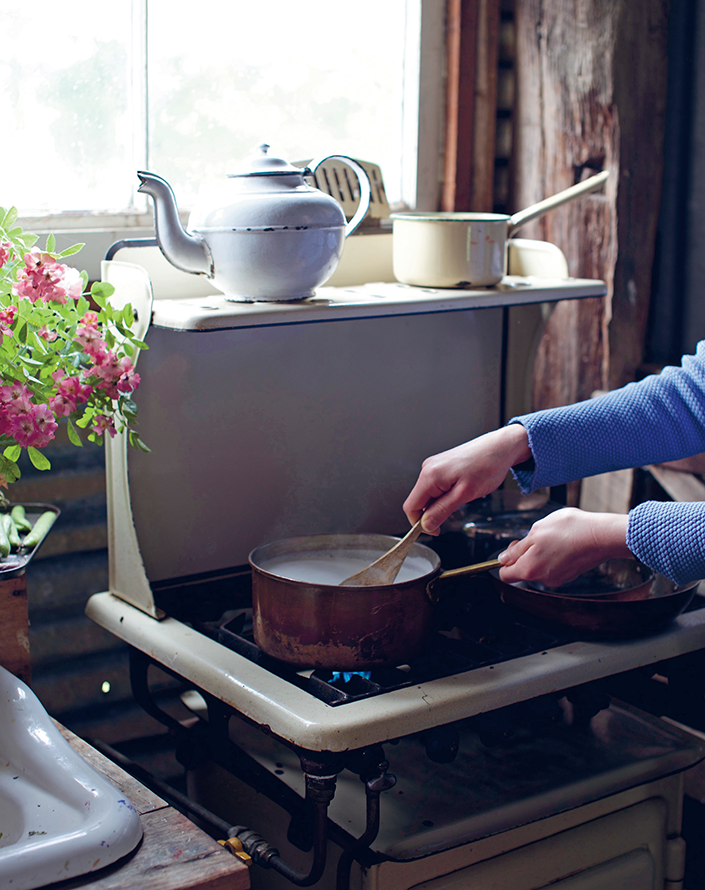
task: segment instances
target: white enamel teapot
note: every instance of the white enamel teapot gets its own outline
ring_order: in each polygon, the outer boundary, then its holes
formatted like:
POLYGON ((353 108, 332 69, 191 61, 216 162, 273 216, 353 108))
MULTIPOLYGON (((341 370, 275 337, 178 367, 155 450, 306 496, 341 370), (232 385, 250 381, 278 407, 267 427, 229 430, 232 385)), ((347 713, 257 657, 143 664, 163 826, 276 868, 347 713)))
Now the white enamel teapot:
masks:
POLYGON ((288 301, 310 297, 334 272, 342 254, 345 238, 357 228, 368 210, 371 192, 369 179, 364 169, 350 157, 331 155, 318 159, 307 168, 293 166, 281 158, 268 155, 269 145, 263 144, 230 175, 215 205, 198 207, 191 213, 186 231, 181 224, 174 194, 166 180, 152 173, 139 171, 140 190, 153 198, 156 234, 161 251, 169 262, 183 271, 208 276, 227 298, 236 301, 288 301), (325 160, 341 160, 353 170, 359 182, 360 202, 354 215, 348 223, 340 203, 324 192, 307 184, 303 177, 313 174, 325 160))

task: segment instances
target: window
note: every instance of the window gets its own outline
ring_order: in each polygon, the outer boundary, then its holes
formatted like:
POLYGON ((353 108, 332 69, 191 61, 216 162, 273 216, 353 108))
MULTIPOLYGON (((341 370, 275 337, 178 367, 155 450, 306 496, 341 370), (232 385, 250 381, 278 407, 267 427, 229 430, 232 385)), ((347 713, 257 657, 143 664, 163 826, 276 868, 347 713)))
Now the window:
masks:
MULTIPOLYGON (((415 163, 402 170, 403 140, 407 155, 416 153, 418 99, 409 86, 421 69, 419 30, 432 18, 442 33, 443 0, 311 0, 301 7, 284 0, 259 3, 180 0, 117 0, 108 8, 91 0, 68 0, 58 8, 49 0, 3 0, 0 19, 6 39, 0 67, 0 113, 7 138, 3 145, 4 166, 14 175, 5 179, 4 203, 15 203, 24 215, 144 212, 146 205, 136 194, 136 169, 146 168, 164 175, 172 184, 182 207, 191 205, 206 179, 220 177, 264 140, 290 161, 327 153, 344 153, 380 164, 391 201, 399 200, 414 174, 415 163)), ((430 66, 439 82, 442 59, 434 58, 430 66)))
POLYGON ((2 205, 16 205, 23 214, 64 211, 125 209, 132 203, 128 170, 132 166, 130 66, 131 36, 131 8, 125 1, 114 3, 106 15, 106 6, 87 0, 69 0, 61 6, 42 0, 29 4, 16 0, 3 0, 0 17, 4 51, 0 60, 0 118, 4 135, 1 152, 4 173, 2 205))

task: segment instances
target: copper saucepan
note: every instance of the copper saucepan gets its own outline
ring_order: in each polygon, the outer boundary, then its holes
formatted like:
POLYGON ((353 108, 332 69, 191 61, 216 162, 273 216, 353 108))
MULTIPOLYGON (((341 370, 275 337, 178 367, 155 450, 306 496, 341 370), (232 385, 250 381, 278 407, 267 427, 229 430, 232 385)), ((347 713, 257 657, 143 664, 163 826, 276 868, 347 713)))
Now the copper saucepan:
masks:
MULTIPOLYGON (((301 536, 270 543, 257 548, 249 555, 253 582, 253 626, 255 641, 262 651, 277 659, 301 668, 319 668, 344 671, 405 664, 419 654, 433 626, 434 608, 445 580, 479 571, 476 566, 442 572, 439 555, 423 544, 414 545, 395 583, 376 587, 339 587, 339 582, 384 553, 399 539, 381 534, 301 536)), ((610 637, 650 633, 664 626, 684 609, 693 596, 695 585, 681 590, 665 579, 654 596, 645 578, 619 592, 606 592, 593 597, 503 584, 495 569, 491 574, 493 586, 508 605, 542 618, 594 634, 610 637)))

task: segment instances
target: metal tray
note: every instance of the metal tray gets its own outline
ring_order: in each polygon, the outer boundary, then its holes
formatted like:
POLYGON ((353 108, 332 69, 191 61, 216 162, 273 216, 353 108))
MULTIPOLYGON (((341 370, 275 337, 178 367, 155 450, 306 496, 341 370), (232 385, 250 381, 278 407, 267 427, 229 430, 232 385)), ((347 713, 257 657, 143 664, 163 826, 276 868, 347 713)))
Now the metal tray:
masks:
MULTIPOLYGON (((56 520, 49 530, 44 534, 38 543, 31 551, 27 552, 21 548, 16 552, 12 552, 5 558, 0 560, 0 578, 4 579, 20 574, 30 562, 41 546, 46 537, 56 524, 56 520)), ((11 502, 8 507, 0 512, 8 512, 17 505, 25 508, 26 516, 33 526, 37 519, 44 513, 50 511, 55 512, 57 519, 61 512, 59 508, 51 504, 37 503, 17 503, 11 502)))

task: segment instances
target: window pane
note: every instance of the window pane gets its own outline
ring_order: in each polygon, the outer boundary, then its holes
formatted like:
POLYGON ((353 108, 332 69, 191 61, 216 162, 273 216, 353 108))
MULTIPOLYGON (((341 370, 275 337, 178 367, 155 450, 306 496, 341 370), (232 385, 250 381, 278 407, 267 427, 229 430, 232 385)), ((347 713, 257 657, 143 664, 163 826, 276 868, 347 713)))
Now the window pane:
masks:
POLYGON ((221 178, 261 142, 270 143, 272 152, 292 162, 330 153, 345 154, 380 165, 390 201, 398 198, 400 191, 401 126, 405 0, 310 0, 301 6, 286 0, 226 4, 219 0, 199 0, 196 13, 191 0, 149 0, 149 51, 150 169, 168 178, 182 207, 191 205, 208 179, 221 178))
POLYGON ((63 2, 3 0, 0 6, 0 32, 3 36, 3 51, 0 60, 0 118, 2 126, 3 205, 15 204, 26 215, 67 210, 122 209, 130 204, 134 178, 129 87, 131 16, 131 4, 126 0, 119 0, 108 8, 94 0, 67 0, 63 2))

